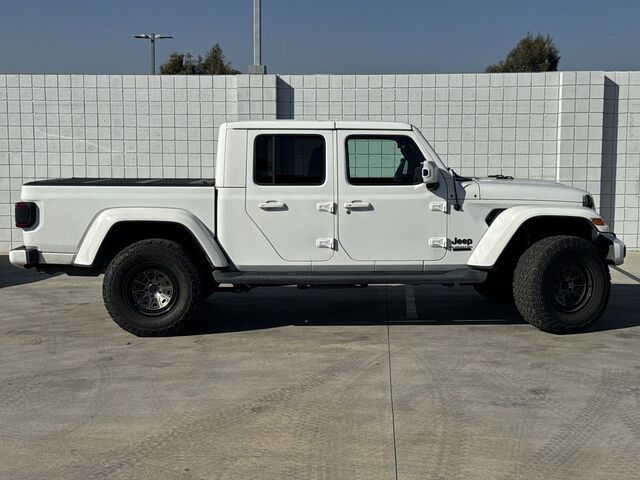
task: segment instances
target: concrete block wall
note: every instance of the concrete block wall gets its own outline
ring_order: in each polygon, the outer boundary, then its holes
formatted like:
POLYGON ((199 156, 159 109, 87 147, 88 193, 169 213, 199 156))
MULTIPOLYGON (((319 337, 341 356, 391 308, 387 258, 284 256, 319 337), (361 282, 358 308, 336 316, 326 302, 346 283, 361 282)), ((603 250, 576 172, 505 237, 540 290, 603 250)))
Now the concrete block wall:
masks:
POLYGON ((313 119, 375 120, 409 122, 417 126, 449 166, 465 174, 487 175, 493 173, 554 180, 556 175, 559 91, 560 73, 534 75, 526 74, 489 75, 484 74, 424 75, 371 75, 319 76, 311 79, 307 76, 279 76, 278 111, 289 118, 313 119))
POLYGON ((12 203, 19 199, 20 186, 28 180, 58 177, 213 177, 218 126, 225 121, 274 118, 380 120, 408 122, 417 125, 447 163, 464 175, 484 175, 498 173, 520 177, 556 180, 592 191, 601 211, 632 250, 638 248, 640 169, 640 72, 557 72, 533 74, 343 75, 192 76, 0 75, 0 253, 21 243, 20 232, 12 228, 12 203))
POLYGON ((309 119, 381 120, 413 123, 420 129, 446 163, 462 174, 482 176, 499 173, 517 177, 559 181, 591 192, 600 211, 632 250, 639 247, 638 201, 640 152, 640 117, 636 112, 640 105, 637 88, 640 72, 597 72, 506 73, 502 74, 384 75, 282 75, 278 77, 278 113, 280 118, 309 119))
POLYGON ((0 75, 0 253, 21 243, 21 232, 13 227, 12 204, 19 200, 21 184, 30 180, 60 177, 197 177, 213 178, 218 127, 222 122, 243 119, 276 119, 275 76, 186 76, 0 75))
POLYGON ((603 204, 606 208, 604 212, 617 231, 622 235, 629 248, 637 250, 640 246, 639 202, 640 198, 640 72, 607 72, 605 79, 605 104, 603 128, 603 167, 601 173, 601 181, 606 197, 603 197, 603 204))

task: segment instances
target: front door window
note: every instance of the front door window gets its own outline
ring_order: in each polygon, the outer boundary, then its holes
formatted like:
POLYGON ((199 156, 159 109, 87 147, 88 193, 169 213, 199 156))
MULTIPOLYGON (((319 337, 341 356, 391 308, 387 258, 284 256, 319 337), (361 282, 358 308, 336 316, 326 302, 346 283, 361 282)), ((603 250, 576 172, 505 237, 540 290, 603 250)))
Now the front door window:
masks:
POLYGON ((424 158, 411 138, 404 136, 358 136, 349 136, 346 143, 348 168, 347 173, 349 183, 353 185, 414 185, 422 182, 421 169, 424 158))

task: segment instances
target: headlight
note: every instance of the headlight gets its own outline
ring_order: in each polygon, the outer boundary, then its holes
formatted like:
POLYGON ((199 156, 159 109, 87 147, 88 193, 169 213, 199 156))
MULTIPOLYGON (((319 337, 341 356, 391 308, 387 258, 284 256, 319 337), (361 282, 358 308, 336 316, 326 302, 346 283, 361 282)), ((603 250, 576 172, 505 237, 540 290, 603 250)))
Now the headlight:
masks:
POLYGON ((589 208, 593 210, 595 210, 595 205, 593 197, 588 194, 583 196, 583 206, 589 208))

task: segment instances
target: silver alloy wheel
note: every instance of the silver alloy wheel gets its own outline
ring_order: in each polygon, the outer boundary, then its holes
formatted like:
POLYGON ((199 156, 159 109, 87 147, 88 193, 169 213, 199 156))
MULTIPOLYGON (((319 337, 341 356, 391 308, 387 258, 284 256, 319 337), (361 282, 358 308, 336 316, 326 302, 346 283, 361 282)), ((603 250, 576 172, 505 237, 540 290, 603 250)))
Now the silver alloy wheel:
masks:
POLYGON ((162 271, 155 269, 146 269, 141 271, 136 275, 131 283, 131 294, 134 304, 138 309, 152 314, 160 312, 167 309, 171 305, 175 290, 172 280, 162 271))

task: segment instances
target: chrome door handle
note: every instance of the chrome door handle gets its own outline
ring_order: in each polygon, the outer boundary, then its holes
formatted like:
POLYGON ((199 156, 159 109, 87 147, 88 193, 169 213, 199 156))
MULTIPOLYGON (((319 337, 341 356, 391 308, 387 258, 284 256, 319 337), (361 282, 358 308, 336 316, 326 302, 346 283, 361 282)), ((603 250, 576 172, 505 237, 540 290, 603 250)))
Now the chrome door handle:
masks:
POLYGON ((287 207, 286 203, 277 201, 268 201, 266 202, 262 202, 258 205, 260 209, 267 210, 285 209, 287 207))
POLYGON ((372 205, 368 202, 356 201, 354 202, 348 202, 344 204, 344 208, 349 210, 356 209, 370 209, 372 205))

